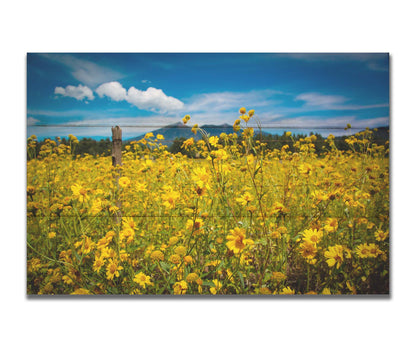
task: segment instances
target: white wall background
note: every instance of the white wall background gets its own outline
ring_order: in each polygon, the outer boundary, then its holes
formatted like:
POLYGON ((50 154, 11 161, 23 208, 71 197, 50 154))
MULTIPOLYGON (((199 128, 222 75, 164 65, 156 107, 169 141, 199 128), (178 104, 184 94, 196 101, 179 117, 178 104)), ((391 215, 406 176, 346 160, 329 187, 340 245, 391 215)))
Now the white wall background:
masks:
POLYGON ((193 0, 159 1, 86 1, 74 0, 67 2, 47 0, 29 1, 3 1, 0 7, 1 48, 0 81, 2 136, 1 224, 0 253, 1 346, 112 346, 139 345, 173 346, 180 345, 209 346, 262 346, 266 345, 347 346, 391 346, 400 341, 413 341, 416 277, 414 273, 415 233, 414 207, 415 185, 415 155, 413 150, 415 129, 414 84, 416 78, 414 37, 415 23, 410 1, 283 1, 197 1, 193 0), (392 190, 391 247, 391 297, 386 299, 368 298, 334 298, 212 299, 154 298, 30 299, 26 297, 25 243, 26 239, 25 192, 26 184, 25 149, 26 109, 26 52, 391 52, 391 168, 392 190))

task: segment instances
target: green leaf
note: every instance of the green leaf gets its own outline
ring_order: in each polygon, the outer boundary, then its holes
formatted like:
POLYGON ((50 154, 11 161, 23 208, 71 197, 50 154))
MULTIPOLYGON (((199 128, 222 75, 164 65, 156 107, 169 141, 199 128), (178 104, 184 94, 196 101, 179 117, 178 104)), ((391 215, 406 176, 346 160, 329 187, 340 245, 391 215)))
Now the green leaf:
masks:
POLYGON ((161 261, 160 264, 161 268, 166 272, 169 273, 170 271, 170 265, 167 263, 161 261))
POLYGON ((243 289, 245 288, 244 279, 242 274, 239 270, 237 273, 239 277, 241 285, 243 289))

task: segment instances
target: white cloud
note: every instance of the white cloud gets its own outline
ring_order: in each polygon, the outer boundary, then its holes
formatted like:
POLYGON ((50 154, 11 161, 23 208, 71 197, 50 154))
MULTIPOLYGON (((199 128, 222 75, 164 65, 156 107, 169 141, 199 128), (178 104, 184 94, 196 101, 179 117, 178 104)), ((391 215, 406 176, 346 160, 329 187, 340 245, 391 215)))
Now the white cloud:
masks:
POLYGON ((145 91, 139 90, 134 87, 130 87, 127 93, 126 100, 130 103, 136 106, 137 108, 146 110, 157 111, 164 113, 173 112, 181 110, 184 106, 183 102, 173 97, 167 95, 160 89, 150 87, 145 91))
POLYGON ((54 93, 60 95, 67 97, 71 97, 76 99, 78 100, 82 100, 85 98, 91 100, 95 99, 92 91, 89 87, 79 84, 77 87, 70 85, 64 88, 62 87, 56 87, 54 93))
POLYGON ((130 87, 128 91, 118 82, 114 81, 102 84, 96 89, 96 93, 101 97, 107 96, 108 97, 115 101, 122 101, 124 100, 140 109, 154 111, 154 112, 169 113, 181 110, 184 106, 183 102, 171 96, 167 96, 163 91, 163 90, 150 87, 146 90, 140 90, 134 87, 130 87))
POLYGON ((299 100, 305 102, 304 107, 309 107, 317 109, 336 110, 356 110, 378 108, 385 107, 389 107, 389 104, 384 103, 384 104, 357 105, 351 104, 345 104, 349 99, 342 96, 336 95, 327 95, 314 92, 309 93, 305 93, 298 95, 295 99, 295 101, 299 100))
POLYGON ((238 110, 242 107, 254 108, 258 107, 267 106, 280 103, 280 100, 276 99, 276 95, 283 94, 279 91, 273 90, 254 90, 256 91, 242 92, 224 92, 199 94, 190 99, 186 109, 187 112, 206 112, 213 113, 211 112, 232 111, 238 113, 238 110))
POLYGON ((325 95, 318 93, 304 93, 299 95, 294 99, 297 100, 305 101, 305 102, 307 106, 318 106, 327 108, 336 105, 342 104, 347 100, 345 97, 336 95, 325 95))
POLYGON ((31 126, 35 125, 35 124, 40 122, 39 120, 34 118, 35 117, 28 117, 27 122, 27 126, 31 126))
POLYGON ((126 100, 127 94, 126 90, 119 82, 113 81, 115 82, 110 82, 102 84, 95 90, 98 95, 102 98, 102 97, 106 96, 110 98, 115 101, 119 101, 126 100))
POLYGON ((40 54, 45 58, 59 63, 63 65, 69 69, 72 76, 82 83, 89 86, 95 86, 107 81, 112 80, 116 80, 124 77, 122 74, 107 67, 102 66, 88 60, 78 58, 72 55, 68 54, 40 54))

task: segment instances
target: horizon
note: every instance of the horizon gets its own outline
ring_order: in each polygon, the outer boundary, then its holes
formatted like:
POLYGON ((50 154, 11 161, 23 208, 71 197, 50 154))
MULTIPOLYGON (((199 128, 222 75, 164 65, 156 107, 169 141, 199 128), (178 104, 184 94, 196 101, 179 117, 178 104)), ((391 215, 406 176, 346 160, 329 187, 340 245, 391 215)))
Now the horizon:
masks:
MULTIPOLYGON (((272 128, 272 133, 262 127, 262 132, 267 135, 277 135, 282 136, 285 132, 290 132, 294 135, 300 135, 309 136, 310 133, 318 134, 326 138, 330 134, 339 137, 346 136, 350 136, 362 131, 366 128, 356 128, 352 127, 347 130, 345 129, 333 129, 334 131, 330 131, 330 129, 320 129, 324 132, 315 131, 309 128, 300 128, 276 129, 272 128), (329 133, 325 135, 325 133, 329 133)), ((96 141, 104 140, 108 139, 111 141, 112 137, 111 132, 111 128, 109 128, 109 135, 99 136, 75 136, 79 139, 92 139, 96 141)), ((157 134, 158 130, 165 128, 174 128, 173 125, 180 124, 184 127, 188 127, 190 132, 191 130, 192 126, 185 125, 181 122, 176 122, 160 128, 150 131, 157 134)), ((42 141, 48 138, 52 140, 56 139, 58 137, 68 139, 69 134, 61 136, 49 136, 37 137, 38 141, 42 141)), ((215 126, 217 127, 226 126, 232 128, 232 124, 227 123, 217 125, 211 124, 205 124, 199 127, 207 129, 211 126, 215 126)), ((144 137, 147 132, 143 132, 138 135, 126 138, 123 136, 123 141, 130 141, 137 138, 144 137)), ((370 130, 385 128, 389 129, 389 125, 371 128, 370 130)), ((253 126, 255 131, 259 129, 257 126, 253 126)), ((31 136, 28 133, 27 137, 31 136)), ((192 137, 191 132, 190 137, 192 137)))
POLYGON ((27 136, 35 135, 39 138, 65 137, 72 134, 80 138, 111 138, 111 126, 124 126, 123 137, 127 139, 179 122, 188 113, 191 117, 190 124, 209 125, 231 124, 239 117, 239 108, 254 109, 264 127, 272 134, 299 129, 316 132, 325 137, 331 133, 336 136, 343 134, 346 124, 351 124, 354 129, 362 129, 389 126, 389 53, 313 53, 309 54, 295 53, 58 53, 27 53, 27 136))

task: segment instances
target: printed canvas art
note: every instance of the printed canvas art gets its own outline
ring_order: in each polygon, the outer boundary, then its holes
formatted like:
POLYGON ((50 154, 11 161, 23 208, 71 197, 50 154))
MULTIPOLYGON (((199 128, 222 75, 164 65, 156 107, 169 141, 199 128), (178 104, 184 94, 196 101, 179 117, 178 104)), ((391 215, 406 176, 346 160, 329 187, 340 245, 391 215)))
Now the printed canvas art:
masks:
POLYGON ((195 296, 294 295, 336 295, 389 294, 389 53, 306 54, 278 53, 27 53, 27 295, 191 295, 195 296))

